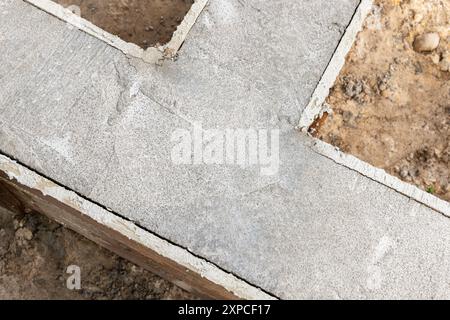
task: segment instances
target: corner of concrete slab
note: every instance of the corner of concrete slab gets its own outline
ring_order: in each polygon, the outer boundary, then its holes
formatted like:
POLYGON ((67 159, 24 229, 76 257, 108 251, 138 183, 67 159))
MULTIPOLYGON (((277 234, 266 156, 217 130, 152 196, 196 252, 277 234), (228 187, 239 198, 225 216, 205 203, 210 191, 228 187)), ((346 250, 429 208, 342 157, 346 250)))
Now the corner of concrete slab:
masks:
POLYGON ((209 0, 195 0, 195 1, 181 23, 176 30, 173 35, 171 40, 167 44, 162 47, 162 50, 165 58, 171 58, 175 57, 177 53, 186 39, 190 31, 194 25, 203 10, 206 6, 209 0))
POLYGON ((361 0, 361 1, 354 14, 342 38, 325 71, 312 96, 309 103, 303 111, 301 115, 298 127, 301 131, 307 131, 309 127, 313 124, 316 119, 321 117, 324 113, 329 111, 325 101, 329 94, 329 93, 345 63, 346 57, 351 49, 358 34, 362 29, 366 17, 372 9, 373 4, 373 0, 361 0))
MULTIPOLYGON (((346 58, 354 43, 358 34, 362 29, 366 18, 373 8, 373 0, 361 0, 360 4, 357 9, 322 77, 313 94, 309 103, 302 113, 297 129, 308 134, 310 128, 327 114, 331 113, 332 109, 325 101, 329 94, 331 89, 345 64, 346 58)), ((368 178, 378 182, 450 218, 450 203, 440 199, 408 183, 404 182, 380 169, 373 166, 353 156, 342 153, 339 149, 315 138, 312 146, 314 151, 332 160, 337 163, 357 172, 368 178)))

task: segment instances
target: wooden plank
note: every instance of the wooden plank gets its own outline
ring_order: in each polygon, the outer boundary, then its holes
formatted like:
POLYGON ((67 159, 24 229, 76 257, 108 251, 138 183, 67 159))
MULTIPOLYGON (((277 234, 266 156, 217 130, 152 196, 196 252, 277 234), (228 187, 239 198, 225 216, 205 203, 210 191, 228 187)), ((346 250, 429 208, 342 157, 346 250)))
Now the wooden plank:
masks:
MULTIPOLYGON (((43 193, 39 188, 31 188, 10 177, 11 173, 5 172, 4 167, 0 166, 0 205, 16 212, 27 210, 33 210, 43 214, 80 234, 126 259, 133 262, 183 288, 203 298, 220 299, 238 299, 242 297, 235 294, 218 284, 210 280, 198 273, 162 255, 140 242, 130 238, 122 233, 99 222, 78 210, 71 206, 43 193)), ((43 179, 40 183, 43 187, 59 187, 50 181, 43 179)), ((130 229, 125 223, 130 223, 124 220, 124 227, 130 229)), ((117 216, 118 222, 122 219, 117 216)), ((60 186, 61 190, 66 190, 60 186)), ((243 283, 244 287, 248 284, 243 283)), ((250 296, 245 298, 253 298, 250 296)), ((256 296, 254 298, 262 298, 256 296)))

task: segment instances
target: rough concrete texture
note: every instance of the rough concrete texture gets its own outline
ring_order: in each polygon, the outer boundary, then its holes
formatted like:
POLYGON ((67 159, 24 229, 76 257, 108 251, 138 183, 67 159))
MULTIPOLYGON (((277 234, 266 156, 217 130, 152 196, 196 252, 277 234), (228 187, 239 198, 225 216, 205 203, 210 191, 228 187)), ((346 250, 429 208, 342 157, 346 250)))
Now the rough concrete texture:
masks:
POLYGON ((315 151, 312 139, 294 130, 359 2, 355 0, 317 1, 295 0, 265 1, 211 0, 189 35, 176 61, 166 61, 160 66, 146 64, 139 60, 126 58, 123 53, 80 31, 68 28, 65 23, 21 1, 15 0, 1 5, 0 59, 0 150, 45 175, 126 217, 280 298, 423 298, 450 297, 448 253, 450 221, 444 216, 357 172, 338 164, 315 151), (201 122, 204 128, 280 128, 280 172, 275 176, 261 176, 258 168, 243 168, 235 166, 175 166, 171 161, 171 135, 177 128, 190 128, 193 122, 201 122))

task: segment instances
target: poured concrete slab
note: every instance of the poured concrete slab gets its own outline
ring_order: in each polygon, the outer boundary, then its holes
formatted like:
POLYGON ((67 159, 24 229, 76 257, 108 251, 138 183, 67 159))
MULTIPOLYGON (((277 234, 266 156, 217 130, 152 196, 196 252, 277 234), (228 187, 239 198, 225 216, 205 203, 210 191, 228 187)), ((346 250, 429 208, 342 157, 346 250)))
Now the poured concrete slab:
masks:
POLYGON ((211 0, 192 29, 176 60, 155 65, 136 59, 24 2, 15 0, 2 4, 0 32, 0 150, 32 169, 159 236, 183 248, 275 297, 286 298, 415 298, 449 297, 448 256, 450 221, 443 215, 450 212, 448 205, 441 202, 438 211, 408 197, 391 187, 344 165, 318 148, 314 140, 295 129, 359 4, 357 0, 321 1, 211 0), (173 133, 178 129, 189 129, 200 124, 205 129, 280 129, 280 168, 274 175, 262 175, 259 167, 224 165, 175 165, 171 159, 173 133))

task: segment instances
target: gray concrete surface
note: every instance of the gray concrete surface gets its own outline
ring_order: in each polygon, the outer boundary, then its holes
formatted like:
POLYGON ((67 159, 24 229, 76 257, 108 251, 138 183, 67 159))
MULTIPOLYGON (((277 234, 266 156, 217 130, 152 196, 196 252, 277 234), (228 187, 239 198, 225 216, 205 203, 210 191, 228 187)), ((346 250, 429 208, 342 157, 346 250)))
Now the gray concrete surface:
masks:
POLYGON ((0 46, 0 150, 49 177, 214 263, 255 285, 281 298, 429 298, 450 297, 449 261, 450 221, 442 215, 397 192, 319 154, 310 146, 315 142, 294 129, 359 2, 355 0, 317 1, 211 0, 189 35, 176 61, 167 61, 160 67, 125 57, 123 53, 92 37, 19 0, 12 0, 1 4, 0 46), (271 176, 261 176, 259 168, 222 165, 174 165, 170 157, 173 146, 171 135, 177 128, 190 128, 194 122, 201 122, 204 128, 230 129, 243 128, 280 129, 280 172, 271 176))

